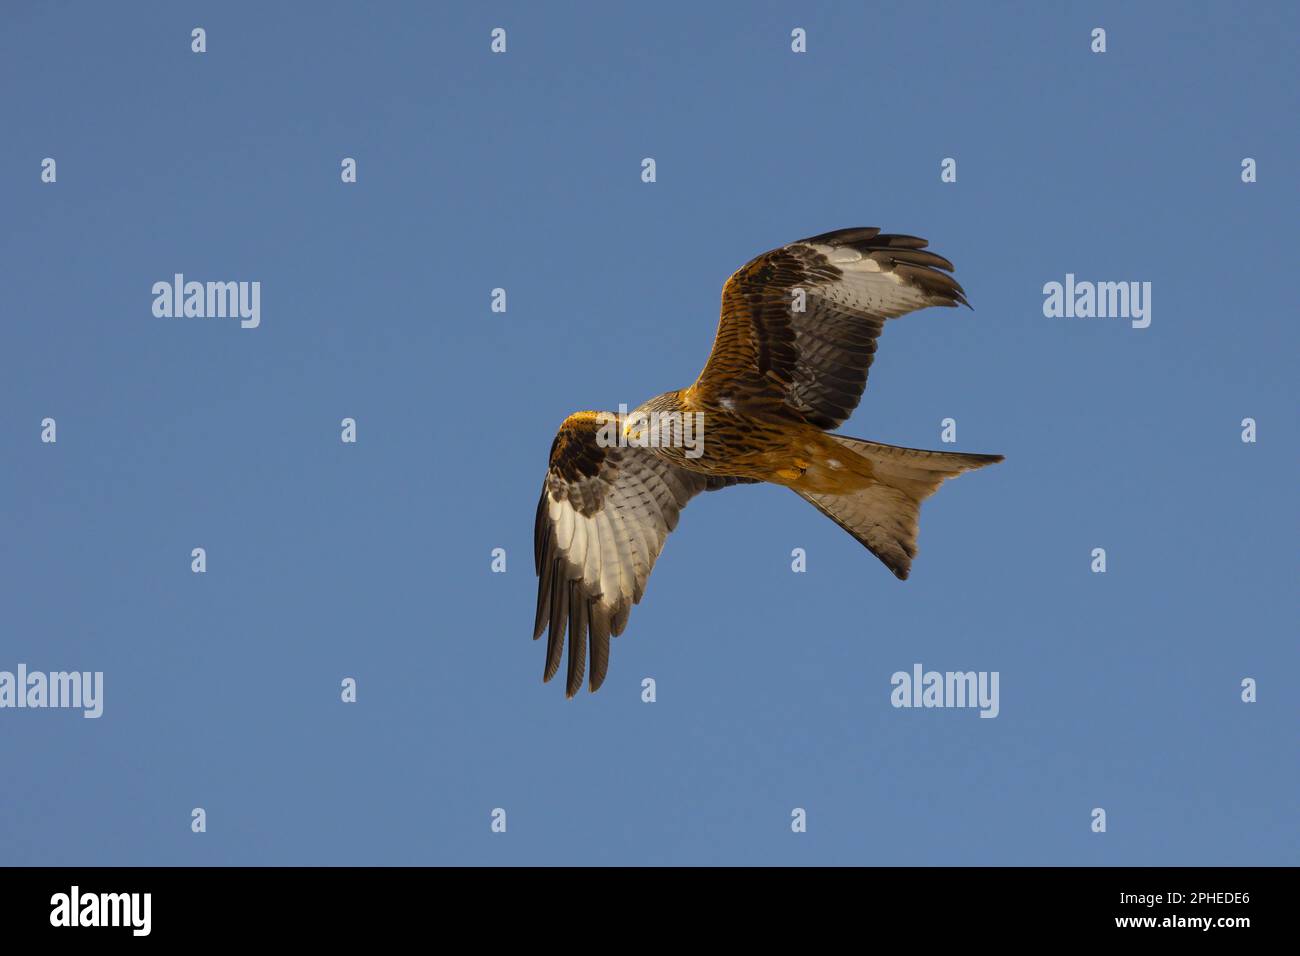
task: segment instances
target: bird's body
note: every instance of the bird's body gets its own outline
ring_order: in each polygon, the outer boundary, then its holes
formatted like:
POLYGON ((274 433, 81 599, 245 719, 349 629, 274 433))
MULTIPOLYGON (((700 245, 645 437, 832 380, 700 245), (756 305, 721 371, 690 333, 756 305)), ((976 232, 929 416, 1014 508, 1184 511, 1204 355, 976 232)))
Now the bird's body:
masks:
POLYGON ((734 476, 769 482, 811 492, 846 492, 864 487, 874 477, 869 461, 843 452, 830 434, 767 405, 750 406, 732 401, 721 403, 687 389, 668 394, 677 398, 668 404, 669 414, 700 415, 707 428, 699 457, 691 457, 681 444, 662 443, 657 452, 681 468, 717 477, 734 476))
POLYGON ((727 280, 713 352, 692 386, 658 395, 625 416, 591 410, 570 415, 557 433, 537 514, 535 547, 539 587, 534 637, 549 631, 545 681, 559 670, 566 629, 569 635, 568 697, 581 687, 590 642, 592 691, 603 682, 608 664, 609 638, 620 633, 681 510, 696 493, 742 483, 768 482, 789 487, 849 532, 903 580, 910 573, 921 503, 947 478, 998 461, 1002 457, 903 448, 830 433, 859 403, 884 321, 928 305, 966 305, 963 289, 948 275, 953 265, 925 249, 924 240, 856 227, 795 242, 753 259, 727 280))
POLYGON ((669 394, 669 400, 655 407, 670 415, 697 416, 705 425, 698 456, 681 443, 663 442, 656 447, 657 454, 686 470, 714 477, 730 477, 769 482, 809 492, 844 493, 864 487, 872 480, 873 473, 869 461, 843 451, 832 436, 776 409, 761 405, 753 407, 731 401, 720 403, 687 389, 669 394))

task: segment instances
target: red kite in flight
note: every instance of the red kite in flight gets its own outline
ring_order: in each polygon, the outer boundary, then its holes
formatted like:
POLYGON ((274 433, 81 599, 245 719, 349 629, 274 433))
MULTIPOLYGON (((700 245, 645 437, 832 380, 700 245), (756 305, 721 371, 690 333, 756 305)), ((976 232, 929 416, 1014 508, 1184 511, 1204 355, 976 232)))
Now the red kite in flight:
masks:
POLYGON ((566 630, 569 635, 566 695, 572 698, 581 687, 590 643, 590 690, 598 690, 606 676, 611 635, 619 636, 683 507, 699 492, 761 481, 787 486, 855 537, 900 579, 906 579, 915 556, 920 504, 947 478, 1002 460, 1002 456, 917 450, 831 434, 859 404, 885 321, 928 306, 969 305, 948 260, 925 249, 925 239, 851 227, 800 240, 756 257, 730 277, 723 288, 720 320, 712 353, 693 386, 654 397, 629 414, 581 411, 564 420, 553 443, 535 523, 535 558, 539 582, 534 639, 549 629, 544 677, 548 682, 560 668, 566 630))

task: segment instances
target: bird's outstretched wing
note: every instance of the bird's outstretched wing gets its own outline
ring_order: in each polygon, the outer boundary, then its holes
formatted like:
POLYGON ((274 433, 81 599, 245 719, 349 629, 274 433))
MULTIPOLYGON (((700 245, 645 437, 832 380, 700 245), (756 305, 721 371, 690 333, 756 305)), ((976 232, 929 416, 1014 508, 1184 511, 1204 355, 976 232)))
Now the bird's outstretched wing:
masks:
POLYGON ((640 601, 651 571, 685 504, 699 492, 738 483, 739 479, 709 477, 677 467, 648 447, 616 447, 623 421, 612 412, 579 412, 566 419, 556 435, 536 516, 535 557, 539 580, 534 640, 549 628, 544 678, 548 682, 560 668, 566 630, 569 638, 566 696, 573 697, 582 685, 589 641, 591 661, 590 690, 598 690, 607 674, 610 638, 623 632, 632 605, 640 601))
POLYGON ((692 388, 702 398, 726 401, 758 411, 763 406, 796 415, 819 428, 830 429, 845 421, 861 399, 884 321, 929 306, 968 305, 962 288, 948 273, 954 269, 950 261, 925 249, 926 241, 912 236, 881 234, 877 228, 847 228, 800 240, 756 257, 731 276, 723 288, 720 323, 709 360, 692 388))

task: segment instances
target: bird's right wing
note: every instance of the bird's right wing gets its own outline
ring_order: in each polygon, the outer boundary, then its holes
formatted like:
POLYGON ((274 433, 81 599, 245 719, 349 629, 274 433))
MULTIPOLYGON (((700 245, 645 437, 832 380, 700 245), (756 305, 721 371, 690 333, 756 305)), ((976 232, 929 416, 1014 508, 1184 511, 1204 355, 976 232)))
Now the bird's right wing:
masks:
POLYGON ((566 695, 572 698, 581 687, 589 641, 591 661, 590 687, 593 692, 601 686, 607 672, 610 638, 623 632, 632 605, 640 601, 653 566, 686 503, 699 492, 736 483, 734 479, 713 478, 677 467, 648 447, 617 447, 623 421, 611 412, 579 412, 564 421, 552 445, 549 467, 537 510, 535 528, 535 560, 539 580, 534 639, 549 629, 544 680, 549 681, 560 667, 566 629, 569 637, 566 695))

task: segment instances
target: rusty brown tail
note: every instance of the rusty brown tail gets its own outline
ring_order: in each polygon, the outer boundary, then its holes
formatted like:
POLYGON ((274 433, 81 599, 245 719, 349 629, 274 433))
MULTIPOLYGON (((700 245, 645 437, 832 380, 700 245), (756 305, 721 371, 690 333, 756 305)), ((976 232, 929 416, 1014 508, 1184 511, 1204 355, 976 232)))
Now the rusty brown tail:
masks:
POLYGON ((916 550, 920 505, 947 479, 967 471, 1002 461, 1002 455, 954 453, 905 448, 837 435, 830 435, 838 444, 870 462, 877 481, 865 489, 845 494, 820 494, 794 490, 851 534, 881 560, 900 579, 907 579, 916 550))

